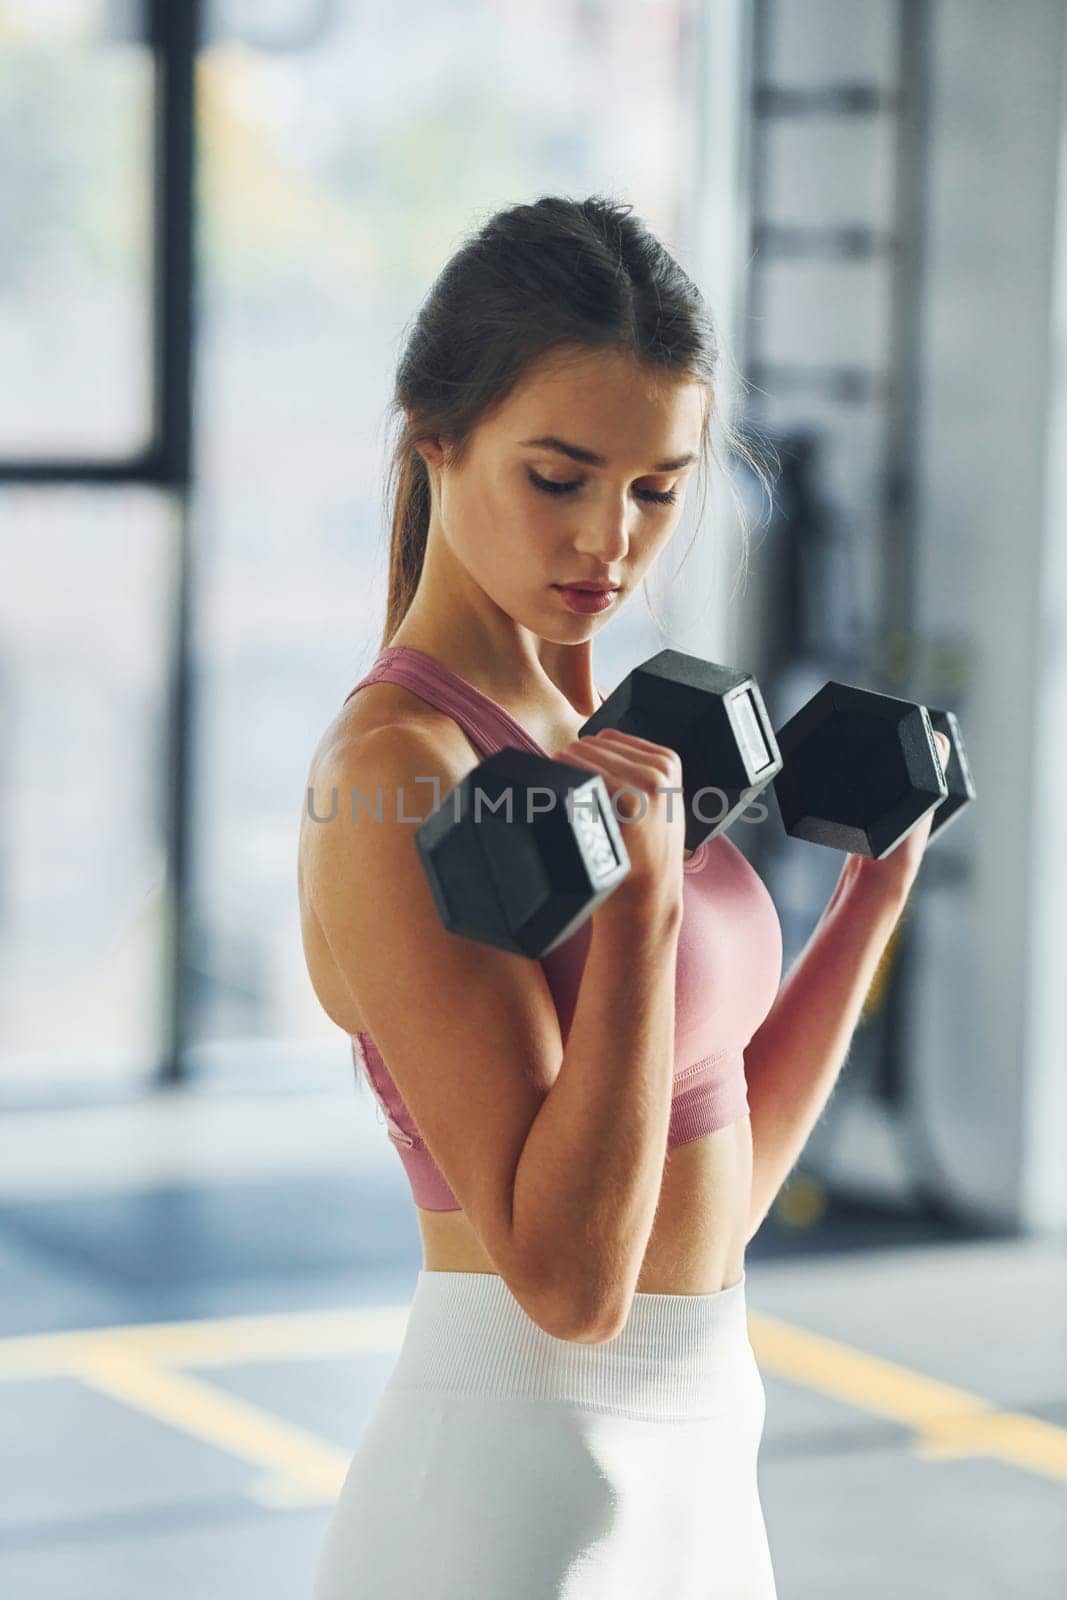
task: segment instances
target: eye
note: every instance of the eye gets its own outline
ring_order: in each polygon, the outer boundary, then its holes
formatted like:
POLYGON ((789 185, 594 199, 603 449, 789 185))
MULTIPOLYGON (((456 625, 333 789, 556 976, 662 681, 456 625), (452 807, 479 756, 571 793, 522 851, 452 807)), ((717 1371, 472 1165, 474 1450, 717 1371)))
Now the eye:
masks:
MULTIPOLYGON (((528 476, 532 484, 542 492, 552 495, 564 495, 572 493, 581 487, 582 480, 560 483, 545 479, 532 469, 528 469, 528 476)), ((667 491, 639 490, 635 491, 638 497, 654 504, 673 504, 677 497, 677 489, 667 491)))

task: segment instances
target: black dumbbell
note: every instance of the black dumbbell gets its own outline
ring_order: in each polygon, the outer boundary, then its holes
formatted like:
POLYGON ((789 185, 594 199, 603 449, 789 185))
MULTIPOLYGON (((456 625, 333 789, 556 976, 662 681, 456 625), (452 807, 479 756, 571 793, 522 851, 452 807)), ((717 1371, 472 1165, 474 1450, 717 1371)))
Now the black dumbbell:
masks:
POLYGON ((927 708, 933 729, 944 734, 949 739, 950 751, 944 773, 948 790, 947 797, 937 806, 931 825, 930 834, 931 838, 959 815, 962 810, 976 798, 976 790, 957 718, 951 711, 927 708))
POLYGON ((479 762, 416 830, 416 843, 440 919, 448 931, 537 960, 571 935, 629 873, 630 862, 603 778, 587 769, 508 746, 479 762))
POLYGON ((579 731, 584 736, 610 727, 675 749, 681 759, 686 823, 685 850, 694 850, 706 839, 726 829, 782 767, 782 759, 758 684, 752 675, 739 669, 719 665, 667 648, 632 671, 579 731), (717 796, 722 807, 720 815, 708 817, 708 795, 717 796))
POLYGON ((955 816, 976 796, 957 720, 952 713, 934 712, 919 704, 852 685, 829 681, 776 733, 783 761, 773 786, 785 829, 790 835, 874 859, 884 859, 933 806, 939 809, 930 833, 955 816), (944 771, 933 736, 934 725, 949 738, 953 753, 944 771))
MULTIPOLYGON (((571 936, 626 876, 631 865, 603 778, 587 769, 506 746, 474 767, 416 831, 416 843, 442 923, 449 931, 537 960, 571 936)), ((781 768, 781 759, 759 687, 750 674, 666 649, 633 671, 580 730, 581 737, 611 726, 677 750, 682 764, 687 850, 724 829, 781 768), (707 795, 719 796, 720 814, 708 817, 707 795)))

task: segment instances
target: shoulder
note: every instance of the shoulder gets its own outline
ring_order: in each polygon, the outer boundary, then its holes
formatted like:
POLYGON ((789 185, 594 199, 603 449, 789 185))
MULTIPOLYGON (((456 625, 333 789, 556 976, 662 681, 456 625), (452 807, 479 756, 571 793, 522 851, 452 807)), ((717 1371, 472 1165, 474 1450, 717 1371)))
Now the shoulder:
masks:
POLYGON ((396 746, 414 743, 437 751, 444 762, 470 769, 480 758, 455 720, 403 686, 386 680, 366 685, 344 703, 323 734, 310 760, 309 783, 316 772, 345 772, 353 769, 369 746, 380 752, 394 742, 387 737, 389 730, 397 734, 396 746))
MULTIPOLYGON (((298 876, 302 898, 320 904, 338 881, 378 882, 383 894, 390 874, 399 882, 410 877, 414 855, 410 847, 411 825, 424 819, 443 796, 449 793, 481 758, 454 721, 428 705, 422 712, 401 706, 388 711, 382 704, 374 714, 338 715, 323 736, 309 765, 298 847, 298 876), (331 826, 342 816, 351 826, 331 826)), ((368 695, 379 686, 370 684, 365 691, 368 695)))

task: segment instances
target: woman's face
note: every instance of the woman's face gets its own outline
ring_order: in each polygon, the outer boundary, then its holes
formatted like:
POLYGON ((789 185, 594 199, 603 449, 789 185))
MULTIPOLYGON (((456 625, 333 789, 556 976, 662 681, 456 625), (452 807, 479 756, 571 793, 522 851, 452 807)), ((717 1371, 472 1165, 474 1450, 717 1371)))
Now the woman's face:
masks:
POLYGON ((565 644, 587 638, 617 611, 640 583, 679 523, 689 479, 697 466, 707 389, 691 380, 653 373, 616 353, 552 351, 474 431, 464 465, 451 468, 436 443, 424 454, 437 467, 439 527, 455 562, 498 608, 541 637, 565 644), (607 608, 589 615, 571 611, 557 586, 585 581, 618 584, 618 590, 607 608), (544 441, 553 438, 599 460, 579 459, 544 441))

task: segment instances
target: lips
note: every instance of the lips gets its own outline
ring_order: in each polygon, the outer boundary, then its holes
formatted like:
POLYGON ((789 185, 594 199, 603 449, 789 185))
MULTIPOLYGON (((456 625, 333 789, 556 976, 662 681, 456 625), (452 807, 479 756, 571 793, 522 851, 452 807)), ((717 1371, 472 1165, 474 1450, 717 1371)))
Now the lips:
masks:
POLYGON ((613 592, 618 589, 618 585, 604 583, 582 582, 566 583, 554 585, 556 587, 594 593, 604 593, 613 592))

